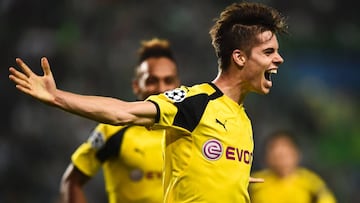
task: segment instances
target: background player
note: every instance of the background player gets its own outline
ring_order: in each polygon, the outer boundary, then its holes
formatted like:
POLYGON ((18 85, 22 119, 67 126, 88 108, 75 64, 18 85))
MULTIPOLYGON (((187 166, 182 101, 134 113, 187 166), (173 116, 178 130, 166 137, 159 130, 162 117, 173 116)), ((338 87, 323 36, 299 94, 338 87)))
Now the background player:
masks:
MULTIPOLYGON (((106 188, 109 202, 114 203, 158 203, 162 202, 163 197, 162 180, 162 168, 163 164, 162 155, 162 146, 163 130, 150 131, 141 126, 114 126, 103 124, 99 124, 91 134, 88 140, 79 147, 71 157, 72 161, 63 176, 61 183, 61 190, 62 202, 67 203, 79 203, 86 202, 85 193, 83 189, 84 185, 102 169, 104 174, 106 188)), ((175 88, 179 85, 176 63, 168 41, 154 38, 148 41, 143 42, 138 54, 139 58, 139 62, 136 68, 132 88, 138 100, 143 100, 153 94, 158 94, 167 90, 175 88)))
POLYGON ((291 133, 286 131, 276 131, 267 138, 265 144, 265 153, 264 155, 267 168, 252 174, 253 177, 259 177, 264 178, 265 182, 260 184, 250 184, 250 192, 252 203, 286 203, 290 202, 295 203, 335 203, 336 201, 333 195, 319 176, 313 172, 303 167, 299 166, 300 160, 300 152, 296 141, 291 133))

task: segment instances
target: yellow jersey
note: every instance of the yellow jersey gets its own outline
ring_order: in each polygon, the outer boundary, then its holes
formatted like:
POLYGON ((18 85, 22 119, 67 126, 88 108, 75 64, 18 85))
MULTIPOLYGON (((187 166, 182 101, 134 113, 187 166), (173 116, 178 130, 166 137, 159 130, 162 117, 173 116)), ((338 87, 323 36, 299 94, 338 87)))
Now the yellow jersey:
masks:
POLYGON ((255 183, 250 185, 249 189, 252 203, 335 203, 336 201, 334 196, 326 186, 324 182, 318 175, 311 171, 307 169, 303 168, 298 168, 296 172, 289 176, 285 178, 280 178, 270 170, 264 170, 253 173, 252 176, 265 179, 265 183, 255 183))
POLYGON ((85 174, 92 177, 102 168, 104 174, 106 189, 108 196, 109 203, 159 203, 163 200, 162 177, 163 162, 162 155, 162 139, 164 134, 164 130, 149 131, 144 127, 138 126, 124 127, 99 124, 94 130, 87 141, 80 146, 71 157, 74 165, 85 174))
POLYGON ((164 183, 165 203, 182 203, 186 202, 199 203, 220 203, 249 203, 248 185, 253 153, 253 140, 251 123, 243 107, 225 95, 213 83, 205 83, 189 87, 184 86, 158 95, 150 96, 147 100, 153 102, 157 108, 158 113, 154 127, 166 128, 164 162, 165 160, 164 183))

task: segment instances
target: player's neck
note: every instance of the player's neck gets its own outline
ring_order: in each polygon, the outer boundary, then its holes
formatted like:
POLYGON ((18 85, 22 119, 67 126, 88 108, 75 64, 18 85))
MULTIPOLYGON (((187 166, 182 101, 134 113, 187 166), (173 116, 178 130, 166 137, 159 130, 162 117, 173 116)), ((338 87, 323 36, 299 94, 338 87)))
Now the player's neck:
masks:
POLYGON ((241 83, 238 83, 240 82, 235 79, 237 78, 229 74, 219 72, 218 76, 212 81, 224 94, 233 100, 240 105, 242 104, 247 94, 247 92, 242 91, 242 90, 246 89, 241 87, 241 83))

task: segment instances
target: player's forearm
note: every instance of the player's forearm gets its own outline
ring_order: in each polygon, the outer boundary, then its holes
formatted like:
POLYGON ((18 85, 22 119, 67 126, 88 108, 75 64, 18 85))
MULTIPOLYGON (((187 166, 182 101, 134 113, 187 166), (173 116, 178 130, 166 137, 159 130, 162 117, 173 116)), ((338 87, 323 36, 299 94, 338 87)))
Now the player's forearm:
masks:
POLYGON ((85 193, 83 189, 84 185, 92 178, 88 176, 87 176, 72 164, 69 164, 69 165, 63 175, 60 185, 60 193, 61 203, 87 203, 85 193))
POLYGON ((91 96, 81 95, 68 92, 60 90, 56 90, 54 101, 49 103, 65 111, 103 123, 106 123, 116 125, 123 125, 128 123, 131 119, 132 115, 127 113, 126 110, 129 103, 120 100, 109 97, 91 96))
POLYGON ((69 184, 67 185, 66 185, 61 194, 61 203, 87 203, 86 198, 83 190, 81 186, 69 184))

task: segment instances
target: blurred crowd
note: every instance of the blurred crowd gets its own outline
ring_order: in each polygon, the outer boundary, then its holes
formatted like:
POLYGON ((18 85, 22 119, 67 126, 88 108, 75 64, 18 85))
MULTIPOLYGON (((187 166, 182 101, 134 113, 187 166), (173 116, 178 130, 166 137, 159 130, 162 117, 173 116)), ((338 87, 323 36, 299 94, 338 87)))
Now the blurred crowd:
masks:
MULTIPOLYGON (((2 115, 0 131, 0 202, 13 202, 46 203, 55 201, 58 195, 58 186, 63 172, 69 162, 71 154, 96 124, 92 121, 88 120, 46 107, 14 90, 13 84, 7 79, 8 72, 7 67, 15 65, 15 57, 21 57, 40 71, 40 57, 47 56, 55 73, 57 84, 63 89, 85 94, 93 94, 117 97, 134 100, 130 86, 133 67, 136 63, 136 50, 140 41, 154 37, 166 38, 171 42, 178 62, 181 80, 187 85, 210 80, 217 71, 215 58, 208 31, 219 11, 232 1, 189 0, 174 2, 162 0, 147 1, 143 0, 130 1, 122 0, 76 0, 54 1, 0 0, 0 38, 1 52, 0 87, 2 94, 0 101, 2 115)), ((360 53, 360 14, 353 5, 352 0, 332 0, 328 1, 312 0, 293 2, 278 0, 261 1, 277 8, 289 17, 290 36, 280 39, 281 48, 280 52, 285 60, 274 80, 274 86, 270 94, 264 99, 257 95, 251 95, 244 103, 254 125, 255 149, 254 170, 263 167, 260 147, 269 131, 279 128, 295 131, 299 135, 303 153, 303 164, 318 173, 328 184, 340 203, 351 203, 360 202, 360 104, 360 63, 357 58, 360 53)), ((106 198, 101 176, 88 187, 92 202, 104 202, 106 198)))

